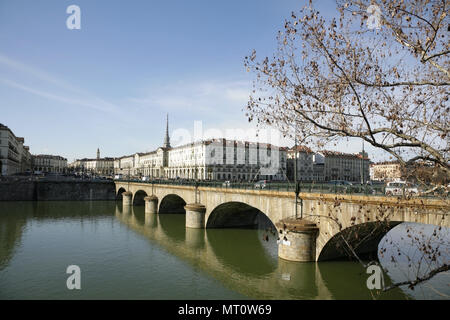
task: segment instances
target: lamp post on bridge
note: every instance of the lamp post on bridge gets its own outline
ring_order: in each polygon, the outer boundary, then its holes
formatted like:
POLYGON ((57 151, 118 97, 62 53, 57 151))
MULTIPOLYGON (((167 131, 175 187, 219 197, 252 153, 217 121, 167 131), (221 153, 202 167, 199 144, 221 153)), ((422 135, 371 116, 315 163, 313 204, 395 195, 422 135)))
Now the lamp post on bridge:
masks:
POLYGON ((127 164, 128 175, 127 182, 128 180, 127 185, 128 183, 128 191, 130 191, 130 187, 131 173, 131 169, 132 167, 130 163, 127 164))
POLYGON ((198 194, 199 190, 198 192, 199 183, 198 178, 196 178, 195 183, 195 203, 199 203, 198 200, 198 194))
POLYGON ((205 217, 206 207, 199 202, 198 192, 199 182, 197 176, 195 179, 195 199, 194 203, 188 204, 184 207, 186 211, 186 228, 205 228, 205 217))
MULTIPOLYGON (((294 145, 294 172, 295 192, 295 219, 298 219, 298 201, 301 190, 300 182, 298 181, 297 166, 298 159, 297 158, 297 124, 295 121, 294 145)), ((301 211, 300 215, 301 213, 300 219, 303 219, 303 200, 300 198, 301 211)))
POLYGON ((128 170, 127 189, 128 189, 126 192, 122 193, 123 202, 123 206, 124 212, 129 212, 130 205, 131 207, 132 205, 132 194, 130 191, 130 165, 128 164, 127 166, 128 170))
POLYGON ((152 195, 154 195, 154 178, 153 174, 154 166, 154 162, 152 161, 151 175, 152 187, 152 195))
MULTIPOLYGON (((149 218, 146 214, 157 214, 158 212, 158 200, 157 196, 154 195, 154 187, 153 170, 154 164, 155 163, 151 162, 151 170, 150 168, 150 164, 147 164, 147 171, 148 169, 152 172, 147 174, 151 175, 152 193, 150 196, 146 196, 144 199, 145 203, 145 207, 146 219, 149 218)), ((151 176, 146 176, 149 177, 151 176)))
POLYGON ((293 261, 300 261, 304 262, 316 260, 316 239, 319 229, 316 224, 316 223, 303 219, 303 201, 300 197, 301 212, 300 213, 300 220, 298 217, 298 201, 301 188, 298 178, 297 169, 297 123, 295 119, 294 170, 295 192, 295 218, 289 217, 279 221, 274 225, 277 227, 280 238, 278 244, 278 256, 283 259, 293 261))

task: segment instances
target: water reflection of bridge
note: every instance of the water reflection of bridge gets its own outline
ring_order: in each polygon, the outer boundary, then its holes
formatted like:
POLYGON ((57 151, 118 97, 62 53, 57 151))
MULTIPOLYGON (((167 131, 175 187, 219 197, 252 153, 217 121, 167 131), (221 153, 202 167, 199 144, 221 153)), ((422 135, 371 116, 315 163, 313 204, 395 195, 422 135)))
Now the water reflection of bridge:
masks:
MULTIPOLYGON (((339 262, 322 263, 320 267, 316 262, 304 263, 292 262, 277 258, 275 238, 268 242, 260 240, 264 231, 246 232, 241 229, 200 229, 184 228, 184 215, 176 214, 159 214, 145 213, 143 207, 124 207, 117 205, 115 214, 118 220, 173 255, 189 263, 192 267, 197 268, 221 282, 227 287, 249 297, 259 299, 334 299, 339 297, 343 289, 341 285, 350 287, 355 297, 370 298, 370 294, 366 286, 366 275, 358 264, 349 262, 340 262, 345 264, 347 278, 343 274, 336 281, 336 271, 332 268, 339 266, 339 262)), ((388 296, 402 297, 401 291, 393 291, 388 296)))
MULTIPOLYGON (((97 222, 99 217, 107 217, 114 220, 114 215, 118 221, 134 232, 142 236, 180 260, 221 282, 227 287, 252 298, 283 299, 344 299, 353 298, 370 299, 371 295, 365 285, 367 276, 357 263, 346 262, 298 263, 277 259, 275 238, 271 237, 269 242, 261 241, 264 231, 228 229, 190 229, 184 227, 185 215, 161 214, 144 214, 144 207, 129 207, 129 211, 123 212, 121 204, 118 208, 114 202, 10 202, 0 204, 0 269, 4 268, 15 254, 15 248, 19 247, 23 237, 31 223, 62 220, 74 220, 88 224, 97 222)), ((388 297, 402 298, 405 296, 397 290, 396 293, 389 293, 388 297)))
POLYGON ((295 215, 295 195, 291 192, 267 190, 228 189, 204 186, 196 188, 192 186, 156 184, 137 182, 115 181, 117 198, 123 200, 123 206, 148 204, 149 212, 160 213, 169 212, 186 213, 186 227, 203 228, 221 228, 253 225, 258 214, 263 214, 275 225, 279 225, 279 231, 284 233, 283 241, 279 245, 279 256, 288 260, 299 261, 319 261, 330 260, 342 257, 345 253, 339 249, 343 247, 342 239, 357 235, 355 250, 358 254, 376 253, 379 242, 384 235, 401 222, 413 222, 446 227, 450 227, 449 202, 439 199, 423 199, 419 198, 403 199, 357 195, 345 195, 309 193, 301 193, 302 209, 308 221, 303 225, 296 219, 292 219, 295 215))

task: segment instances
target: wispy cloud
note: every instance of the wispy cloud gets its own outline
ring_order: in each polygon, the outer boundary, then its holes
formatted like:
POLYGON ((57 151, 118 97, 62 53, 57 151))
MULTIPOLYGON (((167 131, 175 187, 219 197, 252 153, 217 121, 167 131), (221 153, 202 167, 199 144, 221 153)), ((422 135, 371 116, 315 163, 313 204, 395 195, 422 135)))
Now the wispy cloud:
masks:
POLYGON ((244 103, 248 101, 249 97, 249 92, 248 90, 232 88, 233 89, 227 89, 225 93, 226 93, 227 98, 232 101, 236 101, 240 103, 244 103))
POLYGON ((26 74, 29 76, 34 77, 48 83, 50 83, 59 87, 65 88, 75 92, 79 91, 74 87, 64 81, 63 80, 51 75, 44 71, 39 69, 22 63, 16 60, 14 60, 0 53, 0 65, 12 69, 17 72, 21 72, 26 74))
MULTIPOLYGON (((17 89, 51 100, 64 103, 63 104, 72 107, 80 106, 104 112, 115 114, 119 113, 120 108, 116 105, 98 97, 80 88, 75 87, 68 82, 47 72, 12 59, 0 54, 0 70, 4 69, 12 71, 9 77, 5 77, 0 78, 0 83, 13 88, 17 89)), ((6 74, 6 72, 1 73, 6 74)))
POLYGON ((32 88, 15 82, 4 78, 0 78, 0 82, 14 88, 42 97, 59 102, 72 105, 88 107, 94 109, 105 112, 110 111, 115 107, 98 100, 82 100, 74 98, 63 96, 58 95, 38 89, 32 88))
POLYGON ((189 82, 185 81, 181 81, 163 85, 153 86, 143 91, 142 96, 129 98, 128 101, 136 104, 142 107, 150 106, 169 111, 188 111, 194 114, 204 114, 207 112, 221 114, 233 112, 234 113, 239 112, 246 103, 250 93, 250 83, 241 80, 235 81, 211 80, 202 80, 189 82))

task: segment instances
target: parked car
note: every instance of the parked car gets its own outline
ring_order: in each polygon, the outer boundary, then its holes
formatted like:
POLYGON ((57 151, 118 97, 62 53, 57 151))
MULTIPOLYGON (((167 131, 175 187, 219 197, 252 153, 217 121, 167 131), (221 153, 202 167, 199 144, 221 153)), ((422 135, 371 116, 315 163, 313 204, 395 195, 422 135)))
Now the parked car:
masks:
POLYGON ((262 189, 266 188, 267 184, 267 180, 261 180, 257 182, 256 182, 254 186, 254 188, 258 189, 262 189))
POLYGON ((417 195, 419 192, 418 187, 410 183, 408 183, 404 181, 397 181, 395 182, 389 182, 386 187, 385 190, 385 194, 388 196, 397 195, 401 196, 402 195, 408 195, 406 196, 417 195))
POLYGON ((121 174, 116 174, 114 177, 114 179, 122 179, 123 177, 123 175, 121 174))
POLYGON ((450 184, 446 185, 448 186, 440 185, 442 186, 435 186, 434 190, 432 194, 436 197, 448 197, 450 194, 450 184))
POLYGON ((150 181, 150 177, 148 176, 144 176, 140 179, 143 181, 150 181))
POLYGON ((352 188, 353 184, 350 182, 343 180, 332 180, 328 182, 329 186, 330 184, 329 191, 334 192, 340 192, 345 193, 349 192, 353 190, 352 188))
POLYGON ((222 186, 225 187, 231 187, 231 182, 230 181, 226 181, 222 183, 222 186))
MULTIPOLYGON (((372 194, 376 194, 376 187, 372 184, 369 182, 368 182, 364 184, 358 183, 353 183, 351 187, 350 187, 352 193, 372 194)), ((347 190, 348 193, 350 190, 347 190)))

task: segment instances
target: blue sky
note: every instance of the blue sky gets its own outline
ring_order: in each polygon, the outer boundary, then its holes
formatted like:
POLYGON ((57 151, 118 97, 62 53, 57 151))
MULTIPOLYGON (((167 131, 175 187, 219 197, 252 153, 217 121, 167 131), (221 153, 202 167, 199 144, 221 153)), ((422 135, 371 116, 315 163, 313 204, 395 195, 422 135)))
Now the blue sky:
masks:
MULTIPOLYGON (((276 49, 276 34, 283 26, 285 18, 304 5, 304 1, 295 0, 159 1, 114 1, 70 0, 38 1, 0 0, 0 122, 10 127, 17 136, 23 136, 33 154, 46 153, 63 155, 70 161, 76 158, 95 157, 97 147, 101 148, 102 156, 117 156, 155 149, 162 144, 165 127, 165 115, 169 113, 171 131, 182 128, 193 131, 194 121, 202 120, 204 130, 213 128, 224 131, 231 128, 249 129, 255 126, 248 123, 244 111, 254 75, 246 72, 242 60, 255 48, 260 55, 270 55, 276 49), (73 3, 81 8, 81 30, 69 30, 66 26, 66 8, 73 3)), ((321 0, 316 6, 328 15, 336 15, 334 0, 321 0)), ((359 152, 360 144, 348 144, 346 151, 359 152)))

